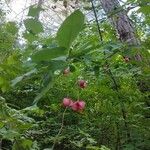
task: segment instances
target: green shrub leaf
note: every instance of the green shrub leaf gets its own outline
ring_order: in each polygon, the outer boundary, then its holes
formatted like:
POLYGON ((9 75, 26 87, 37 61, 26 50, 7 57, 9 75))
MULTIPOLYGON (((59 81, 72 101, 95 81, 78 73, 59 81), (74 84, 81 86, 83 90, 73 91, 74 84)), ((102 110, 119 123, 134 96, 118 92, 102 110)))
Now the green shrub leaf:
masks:
POLYGON ((26 30, 30 32, 30 33, 37 34, 41 32, 43 32, 43 28, 41 22, 37 21, 39 20, 33 19, 26 19, 24 22, 26 29, 26 30))
POLYGON ((60 46, 65 47, 68 49, 71 45, 72 43, 75 39, 79 33, 83 28, 84 22, 84 16, 82 12, 78 10, 77 10, 68 17, 66 19, 62 24, 57 33, 57 39, 60 46))
POLYGON ((47 61, 51 61, 49 60, 62 56, 67 54, 65 53, 67 53, 65 48, 61 47, 56 47, 48 49, 44 49, 40 51, 39 51, 32 55, 32 57, 31 57, 34 62, 47 61))

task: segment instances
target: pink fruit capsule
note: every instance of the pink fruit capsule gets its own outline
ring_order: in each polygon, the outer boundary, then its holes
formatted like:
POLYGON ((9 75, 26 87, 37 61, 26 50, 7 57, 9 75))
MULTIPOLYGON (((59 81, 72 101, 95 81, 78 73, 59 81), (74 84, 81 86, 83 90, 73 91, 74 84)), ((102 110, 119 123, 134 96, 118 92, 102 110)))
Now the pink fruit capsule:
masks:
POLYGON ((72 110, 79 112, 84 110, 83 109, 85 108, 85 102, 83 101, 78 101, 74 102, 71 106, 72 110))
POLYGON ((70 107, 73 103, 73 101, 72 100, 68 98, 64 98, 63 101, 63 106, 66 107, 70 107))
POLYGON ((87 84, 85 80, 80 80, 79 79, 78 84, 80 88, 84 88, 87 87, 87 84))

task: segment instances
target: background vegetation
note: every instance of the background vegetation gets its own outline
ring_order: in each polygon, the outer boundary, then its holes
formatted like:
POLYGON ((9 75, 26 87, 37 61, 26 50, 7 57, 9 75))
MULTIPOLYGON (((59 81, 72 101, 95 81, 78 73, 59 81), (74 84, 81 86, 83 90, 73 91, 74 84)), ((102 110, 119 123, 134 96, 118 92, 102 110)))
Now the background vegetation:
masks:
MULTIPOLYGON (((150 89, 149 85, 150 81, 149 73, 150 35, 149 29, 150 19, 150 8, 148 0, 138 1, 140 0, 129 0, 121 3, 120 7, 110 13, 113 16, 123 10, 129 11, 128 15, 133 24, 133 27, 137 34, 135 36, 140 41, 138 45, 133 45, 119 40, 119 36, 111 22, 103 11, 99 1, 74 1, 80 7, 72 6, 73 2, 63 0, 61 8, 67 10, 67 14, 61 15, 66 19, 60 25, 56 32, 50 31, 50 27, 46 25, 39 16, 47 10, 42 1, 26 8, 28 13, 26 17, 21 20, 21 24, 15 21, 7 21, 6 12, 2 6, 0 10, 1 17, 0 28, 0 149, 5 150, 67 150, 150 150, 150 121, 149 123, 150 115, 149 109, 150 105, 150 89), (63 98, 69 98, 75 101, 81 100, 86 103, 84 110, 80 111, 74 111, 69 107, 63 107, 63 98), (81 88, 78 84, 78 80, 84 80, 87 84, 86 88, 81 88), (26 44, 21 46, 21 42, 26 44), (93 15, 92 18, 89 14, 93 15)), ((54 1, 54 13, 59 1, 54 1)), ((10 1, 1 2, 1 6, 9 3, 10 1)))

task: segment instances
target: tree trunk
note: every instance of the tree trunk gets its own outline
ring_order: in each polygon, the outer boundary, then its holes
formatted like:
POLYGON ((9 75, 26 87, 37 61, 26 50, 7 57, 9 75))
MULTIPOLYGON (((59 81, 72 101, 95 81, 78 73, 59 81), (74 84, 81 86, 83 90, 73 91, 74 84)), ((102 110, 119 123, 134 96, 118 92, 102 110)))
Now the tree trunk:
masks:
POLYGON ((135 33, 134 28, 128 16, 127 15, 126 11, 122 8, 118 0, 100 0, 102 7, 104 10, 106 14, 110 19, 110 20, 115 28, 118 34, 119 38, 122 42, 126 42, 129 45, 139 45, 139 41, 136 37, 135 33))
MULTIPOLYGON (((101 4, 102 7, 114 27, 115 28, 121 42, 127 43, 129 45, 135 45, 133 46, 139 45, 139 41, 136 37, 135 33, 134 28, 128 16, 127 15, 126 11, 122 8, 119 2, 119 0, 100 0, 101 4)), ((127 114, 125 106, 123 100, 122 102, 122 98, 120 98, 120 106, 122 114, 124 121, 125 128, 126 132, 127 139, 127 143, 131 142, 131 137, 130 130, 127 118, 127 114)), ((116 148, 117 150, 118 148, 118 144, 116 148)), ((116 90, 118 91, 117 88, 116 90)))

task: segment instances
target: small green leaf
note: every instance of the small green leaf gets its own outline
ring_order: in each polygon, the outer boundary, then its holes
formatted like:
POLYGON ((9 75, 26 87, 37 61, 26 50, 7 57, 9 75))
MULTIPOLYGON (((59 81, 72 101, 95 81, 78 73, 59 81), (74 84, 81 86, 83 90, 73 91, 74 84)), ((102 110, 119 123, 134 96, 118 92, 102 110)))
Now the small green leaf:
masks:
POLYGON ((0 129, 4 127, 2 126, 6 125, 2 122, 0 122, 0 129))
POLYGON ((22 139, 20 140, 16 140, 13 146, 12 150, 30 150, 32 147, 33 142, 30 140, 26 139, 22 139))
POLYGON ((69 64, 69 68, 71 72, 75 72, 76 71, 76 67, 75 66, 71 64, 70 66, 69 64))
POLYGON ((57 33, 57 39, 60 46, 65 47, 68 49, 71 45, 72 43, 75 39, 79 33, 83 28, 84 22, 84 17, 83 13, 79 10, 77 10, 74 12, 68 17, 66 19, 62 24, 57 33))
POLYGON ((67 53, 65 48, 61 47, 56 47, 48 49, 44 49, 40 51, 39 51, 32 55, 32 57, 31 57, 34 62, 47 61, 51 61, 49 60, 62 56, 67 54, 65 53, 67 53))

